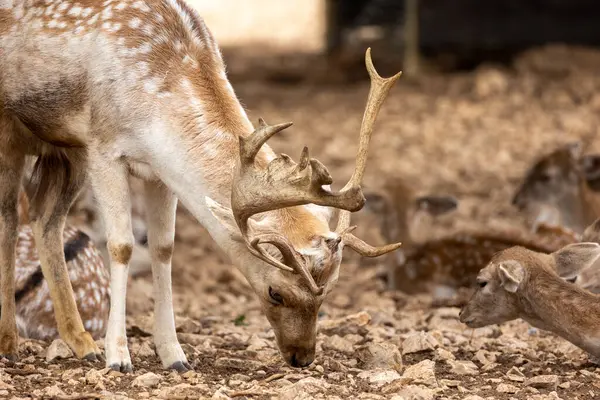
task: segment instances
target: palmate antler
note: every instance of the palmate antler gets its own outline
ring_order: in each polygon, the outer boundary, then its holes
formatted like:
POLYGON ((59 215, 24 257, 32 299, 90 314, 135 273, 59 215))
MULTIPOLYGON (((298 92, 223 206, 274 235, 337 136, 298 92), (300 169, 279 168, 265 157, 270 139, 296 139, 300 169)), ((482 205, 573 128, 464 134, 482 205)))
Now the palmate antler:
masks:
POLYGON ((341 209, 336 231, 342 239, 342 243, 365 256, 376 257, 399 248, 402 244, 398 243, 376 248, 369 245, 350 233, 355 227, 349 226, 351 212, 359 211, 364 205, 365 199, 360 187, 366 164, 369 144, 376 118, 382 104, 389 91, 402 73, 386 79, 379 76, 373 65, 369 48, 366 52, 366 66, 371 79, 371 85, 360 132, 360 141, 355 170, 350 180, 340 192, 332 192, 322 187, 332 183, 332 178, 325 166, 317 160, 309 156, 308 147, 303 149, 298 165, 288 156, 283 154, 272 160, 265 170, 256 165, 255 158, 263 144, 272 136, 292 125, 292 122, 269 126, 260 118, 258 128, 250 136, 240 137, 240 160, 235 171, 231 201, 233 214, 247 246, 253 255, 278 268, 288 271, 294 271, 302 275, 314 294, 321 294, 324 289, 316 284, 301 254, 297 252, 286 237, 276 232, 249 237, 248 219, 255 214, 288 207, 311 204, 341 209), (283 257, 283 262, 276 259, 259 245, 271 244, 279 250, 283 257))

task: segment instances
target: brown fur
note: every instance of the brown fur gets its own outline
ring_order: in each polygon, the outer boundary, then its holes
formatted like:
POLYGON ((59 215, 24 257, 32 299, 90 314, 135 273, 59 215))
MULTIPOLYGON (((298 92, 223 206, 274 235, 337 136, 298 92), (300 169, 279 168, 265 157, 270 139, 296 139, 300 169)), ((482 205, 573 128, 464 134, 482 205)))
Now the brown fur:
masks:
POLYGON ((118 263, 123 265, 127 265, 131 258, 133 249, 131 245, 126 245, 122 244, 112 245, 109 242, 109 251, 112 259, 118 263))
POLYGON ((594 263, 600 256, 600 245, 591 243, 581 243, 569 245, 549 255, 535 252, 521 247, 513 247, 497 253, 477 277, 480 287, 460 313, 460 320, 473 328, 504 322, 517 318, 522 318, 538 328, 551 331, 589 352, 596 357, 600 356, 600 337, 597 328, 600 323, 600 297, 562 279, 555 272, 562 269, 585 268, 594 263))
POLYGON ((160 262, 163 263, 169 262, 171 260, 173 253, 174 245, 169 245, 165 246, 161 246, 156 249, 157 257, 160 262))

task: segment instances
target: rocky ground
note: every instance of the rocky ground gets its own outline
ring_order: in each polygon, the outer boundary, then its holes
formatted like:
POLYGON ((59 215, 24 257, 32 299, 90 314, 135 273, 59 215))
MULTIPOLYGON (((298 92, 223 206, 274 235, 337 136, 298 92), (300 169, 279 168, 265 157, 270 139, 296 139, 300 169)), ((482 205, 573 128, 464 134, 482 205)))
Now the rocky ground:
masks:
MULTIPOLYGON (((316 360, 308 369, 298 370, 287 367, 279 356, 271 330, 252 291, 241 276, 218 251, 202 227, 182 208, 179 212, 174 268, 174 290, 179 338, 194 370, 181 375, 161 370, 150 336, 152 311, 151 277, 144 276, 131 280, 128 295, 129 344, 136 372, 130 375, 107 371, 104 366, 74 359, 62 343, 21 342, 21 362, 0 364, 0 397, 74 399, 109 398, 215 399, 238 398, 269 399, 349 398, 368 399, 592 399, 600 395, 600 372, 584 353, 561 338, 533 329, 521 321, 472 330, 458 322, 458 308, 433 308, 430 294, 413 297, 386 291, 377 276, 382 260, 361 260, 348 251, 337 286, 321 308, 316 360)), ((365 184, 374 191, 387 179, 402 177, 419 193, 441 192, 455 195, 462 201, 458 211, 438 219, 426 232, 431 238, 467 227, 477 229, 522 228, 523 222, 510 205, 511 193, 531 160, 559 144, 597 133, 600 114, 599 53, 582 49, 555 47, 528 52, 509 67, 486 66, 469 73, 436 75, 430 74, 416 81, 400 80, 383 108, 372 145, 365 184)), ((234 73, 234 86, 255 121, 260 115, 271 123, 293 120, 296 125, 272 143, 275 149, 297 158, 304 143, 329 168, 338 188, 350 175, 368 83, 361 81, 341 86, 312 83, 288 84, 252 80, 234 73)), ((353 222, 359 224, 358 234, 374 244, 383 242, 365 212, 359 212, 353 222)))

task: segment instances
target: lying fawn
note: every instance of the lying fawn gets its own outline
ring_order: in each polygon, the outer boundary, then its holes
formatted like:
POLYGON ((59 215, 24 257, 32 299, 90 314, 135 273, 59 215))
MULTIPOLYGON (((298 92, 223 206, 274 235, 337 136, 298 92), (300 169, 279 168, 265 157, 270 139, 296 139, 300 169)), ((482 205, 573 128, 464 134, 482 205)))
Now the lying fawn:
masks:
POLYGON ((542 222, 563 226, 580 233, 600 215, 600 202, 595 193, 599 186, 598 174, 600 170, 600 155, 583 155, 583 145, 580 141, 565 145, 542 157, 530 167, 514 195, 512 203, 526 214, 533 227, 542 222))
POLYGON ((502 251, 495 255, 487 266, 481 270, 477 278, 479 288, 459 314, 460 321, 472 328, 477 328, 521 318, 537 328, 550 331, 571 342, 596 357, 600 357, 600 335, 598 328, 600 321, 600 296, 562 279, 557 272, 570 271, 575 274, 581 268, 588 268, 600 258, 600 244, 587 242, 571 244, 551 254, 544 254, 520 247, 514 247, 502 251))
POLYGON ((16 243, 18 184, 27 155, 38 155, 34 176, 37 187, 31 198, 32 226, 42 268, 50 288, 59 334, 78 356, 94 359, 100 351, 83 326, 75 304, 62 249, 62 233, 68 210, 89 177, 105 227, 110 258, 111 304, 105 343, 107 367, 123 371, 132 371, 125 324, 127 279, 133 244, 128 176, 133 175, 144 180, 149 246, 151 254, 155 305, 154 344, 164 367, 184 371, 190 368, 175 331, 171 285, 171 269, 177 201, 181 200, 245 276, 259 298, 284 359, 294 367, 308 366, 315 357, 317 310, 337 280, 344 246, 373 257, 398 249, 399 243, 374 249, 350 233, 350 213, 360 210, 366 202, 360 188, 373 126, 384 99, 401 74, 385 79, 377 74, 367 49, 366 60, 371 86, 362 123, 355 171, 347 185, 337 193, 329 188, 333 180, 327 169, 304 148, 298 165, 286 154, 276 155, 265 142, 292 123, 269 126, 261 119, 255 131, 227 78, 220 49, 201 17, 183 0, 81 0, 76 3, 62 1, 1 0, 0 5, 0 223, 0 251, 2 310, 0 321, 0 354, 17 355, 17 333, 15 320, 13 251, 16 243), (334 209, 340 210, 337 227, 332 231, 328 223, 334 209))
POLYGON ((393 254, 387 255, 386 266, 388 273, 388 287, 393 290, 400 290, 407 293, 431 291, 436 299, 453 296, 458 288, 472 288, 479 270, 485 266, 496 252, 518 245, 542 252, 551 252, 578 240, 577 236, 565 229, 543 225, 539 227, 536 235, 526 236, 518 232, 499 232, 495 233, 461 232, 441 239, 415 241, 415 231, 425 216, 437 216, 451 211, 457 208, 458 202, 455 198, 448 196, 416 196, 411 189, 400 179, 387 181, 381 191, 366 193, 366 208, 379 215, 381 234, 388 242, 403 238, 403 247, 393 254))
MULTIPOLYGON (((19 228, 16 249, 15 280, 16 291, 15 295, 17 328, 21 337, 43 340, 50 340, 59 337, 54 316, 54 309, 50 295, 48 284, 44 279, 31 228, 28 224, 28 202, 26 196, 22 190, 19 200, 19 228)), ((95 339, 99 339, 105 332, 108 319, 110 294, 108 270, 105 266, 97 249, 87 235, 81 231, 67 225, 63 233, 64 254, 69 276, 75 295, 77 305, 85 327, 95 339)))

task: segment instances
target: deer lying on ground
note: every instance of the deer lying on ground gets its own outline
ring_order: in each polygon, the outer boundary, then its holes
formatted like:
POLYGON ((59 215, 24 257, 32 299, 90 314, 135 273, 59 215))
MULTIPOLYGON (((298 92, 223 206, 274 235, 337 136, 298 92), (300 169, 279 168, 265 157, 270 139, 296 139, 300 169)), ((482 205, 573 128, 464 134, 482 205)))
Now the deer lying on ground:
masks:
POLYGON ((560 227, 540 225, 535 235, 526 236, 517 231, 489 233, 473 232, 460 232, 440 239, 416 241, 415 234, 424 217, 440 215, 455 210, 459 203, 455 198, 448 196, 416 196, 410 188, 400 179, 389 179, 379 192, 372 191, 366 194, 367 201, 366 208, 380 216, 380 230, 386 241, 395 241, 402 237, 403 243, 402 248, 387 256, 386 263, 388 286, 390 290, 400 290, 406 293, 432 292, 437 302, 450 302, 463 303, 471 296, 472 290, 462 290, 458 296, 457 289, 473 287, 477 274, 489 261, 496 252, 518 245, 537 251, 549 253, 579 240, 576 234, 560 227))
MULTIPOLYGON (((54 316, 54 309, 50 296, 48 284, 44 279, 34 241, 33 233, 29 225, 28 210, 28 199, 22 190, 19 199, 19 228, 16 249, 15 278, 16 291, 15 295, 17 328, 21 337, 43 340, 51 340, 59 337, 54 316)), ((85 233, 67 224, 63 232, 64 252, 68 273, 75 295, 77 306, 85 327, 96 340, 105 334, 108 318, 110 292, 108 271, 96 247, 85 233)))
POLYGON ((368 256, 378 256, 399 248, 399 243, 375 249, 351 234, 350 213, 362 209, 365 200, 360 187, 373 125, 386 95, 401 73, 385 80, 376 73, 368 50, 365 61, 372 82, 362 123, 356 168, 349 182, 338 192, 331 191, 332 176, 304 147, 298 165, 287 154, 276 155, 265 142, 292 123, 269 126, 261 119, 255 131, 228 80, 219 48, 200 16, 182 0, 81 0, 77 2, 6 0, 0 1, 0 223, 0 254, 2 302, 0 325, 0 354, 16 357, 17 348, 13 251, 16 243, 18 185, 27 155, 38 155, 34 175, 37 186, 31 198, 31 223, 42 267, 50 289, 60 336, 79 356, 94 360, 100 351, 83 325, 75 304, 62 249, 62 233, 68 210, 89 176, 106 228, 111 265, 111 304, 105 344, 107 367, 123 371, 133 370, 126 337, 125 306, 128 271, 133 245, 128 178, 130 173, 144 180, 149 244, 152 261, 155 307, 154 344, 164 367, 184 371, 190 367, 176 336, 171 291, 171 268, 177 200, 181 201, 204 227, 245 276, 259 298, 285 361, 295 367, 307 366, 314 360, 318 309, 337 280, 344 246, 368 256), (337 229, 332 231, 328 224, 333 209, 339 210, 337 229))
POLYGON ((600 323, 600 296, 562 279, 559 275, 577 274, 578 270, 588 268, 600 258, 600 247, 598 243, 587 242, 571 244, 551 254, 540 253, 520 247, 514 247, 502 251, 494 255, 488 266, 481 270, 477 278, 479 288, 459 314, 460 321, 472 328, 477 328, 521 318, 537 328, 553 332, 588 352, 596 358, 600 357, 600 334, 598 330, 600 323))
POLYGON ((600 162, 600 155, 583 155, 584 143, 576 142, 562 146, 537 160, 527 171, 513 198, 512 203, 526 214, 534 229, 538 223, 546 223, 554 225, 560 225, 580 233, 600 216, 600 200, 595 192, 600 187, 598 177, 600 162))

